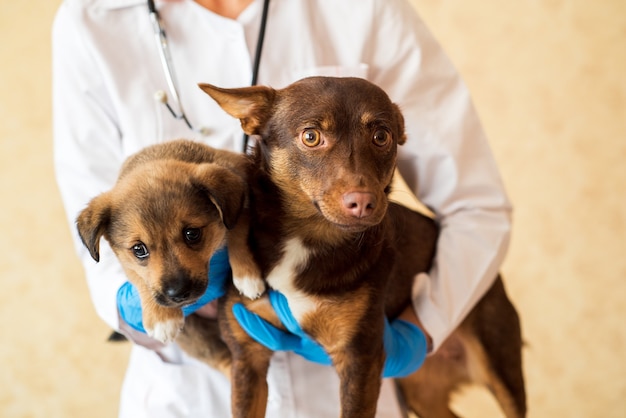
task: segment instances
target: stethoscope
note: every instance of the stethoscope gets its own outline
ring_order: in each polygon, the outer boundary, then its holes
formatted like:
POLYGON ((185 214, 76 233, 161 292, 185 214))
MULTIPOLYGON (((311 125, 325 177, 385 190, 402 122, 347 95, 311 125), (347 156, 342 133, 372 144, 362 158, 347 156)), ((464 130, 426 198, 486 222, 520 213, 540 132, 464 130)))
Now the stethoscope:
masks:
MULTIPOLYGON (((156 8, 153 0, 147 0, 149 15, 152 22, 154 32, 161 63, 166 79, 169 95, 165 91, 160 90, 155 93, 155 99, 164 104, 175 119, 181 120, 193 131, 198 132, 205 136, 209 134, 209 128, 204 128, 194 129, 187 116, 181 103, 178 91, 174 69, 171 58, 166 34, 163 23, 156 8), (173 107, 170 103, 170 98, 174 105, 173 107)), ((267 20, 269 0, 264 0, 261 22, 259 32, 253 65, 253 69, 251 85, 257 85, 259 67, 267 20)), ((248 135, 244 134, 243 143, 243 152, 247 152, 248 140, 248 135)))

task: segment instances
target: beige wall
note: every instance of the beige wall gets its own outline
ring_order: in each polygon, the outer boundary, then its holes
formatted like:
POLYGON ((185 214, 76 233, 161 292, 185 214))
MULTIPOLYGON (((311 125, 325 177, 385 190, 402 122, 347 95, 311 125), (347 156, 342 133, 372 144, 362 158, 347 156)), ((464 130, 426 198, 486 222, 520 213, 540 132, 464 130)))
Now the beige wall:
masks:
MULTIPOLYGON (((525 361, 531 417, 626 417, 626 328, 624 324, 626 291, 626 196, 626 2, 621 0, 589 1, 414 0, 417 7, 458 66, 474 96, 515 207, 515 229, 510 254, 503 267, 510 292, 522 315, 526 342, 525 361)), ((80 268, 74 256, 52 173, 50 111, 50 26, 58 1, 33 0, 26 2, 0 0, 0 251, 0 417, 113 417, 129 347, 104 343, 108 330, 92 310, 80 268)), ((497 417, 492 400, 483 392, 472 390, 455 400, 456 409, 470 417, 497 417)))
POLYGON ((528 0, 513 2, 493 0, 469 1, 418 1, 414 2, 462 72, 474 96, 515 207, 513 240, 509 256, 503 268, 511 294, 521 312, 527 345, 525 360, 531 417, 626 417, 626 193, 626 1, 551 1, 528 0))

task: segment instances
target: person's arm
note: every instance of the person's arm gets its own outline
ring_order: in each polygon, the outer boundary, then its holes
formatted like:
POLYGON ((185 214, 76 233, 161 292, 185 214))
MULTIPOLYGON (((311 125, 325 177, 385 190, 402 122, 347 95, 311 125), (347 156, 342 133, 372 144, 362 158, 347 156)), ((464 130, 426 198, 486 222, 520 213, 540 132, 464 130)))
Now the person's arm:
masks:
POLYGON ((371 80, 386 90, 392 99, 400 105, 405 117, 408 141, 399 150, 399 169, 404 178, 422 202, 434 211, 441 228, 434 265, 428 274, 420 274, 416 279, 413 291, 414 306, 419 319, 430 336, 436 349, 459 324, 491 285, 505 256, 509 241, 511 222, 511 206, 505 192, 497 166, 465 85, 442 49, 416 15, 409 3, 403 0, 380 1, 376 35, 372 47, 371 80), (384 49, 383 44, 395 46, 384 49))
MULTIPOLYGON (((92 34, 84 28, 82 18, 85 11, 75 6, 76 2, 65 2, 58 11, 53 30, 53 80, 54 158, 56 175, 76 248, 84 267, 92 300, 98 315, 112 328, 121 332, 134 342, 152 349, 162 348, 162 344, 148 336, 143 328, 141 302, 137 291, 127 278, 118 260, 107 242, 103 239, 100 244, 100 261, 96 263, 91 257, 79 237, 75 226, 78 213, 85 208, 90 199, 103 192, 110 190, 116 182, 118 172, 125 158, 123 151, 123 134, 106 85, 105 77, 97 63, 103 60, 96 58, 96 48, 89 40, 92 34)), ((209 268, 209 285, 204 295, 196 302, 183 308, 184 314, 197 313, 216 317, 215 304, 207 304, 224 293, 226 281, 232 278, 226 249, 218 252, 211 258, 209 268)))
POLYGON ((90 257, 76 233, 75 218, 92 197, 111 188, 115 181, 123 159, 121 147, 122 139, 116 121, 116 116, 98 67, 90 54, 87 36, 80 31, 80 13, 66 2, 59 9, 53 26, 53 121, 55 173, 76 248, 84 266, 92 300, 98 315, 113 329, 120 330, 116 302, 116 294, 126 278, 110 247, 104 240, 101 244, 101 260, 98 264, 90 257))

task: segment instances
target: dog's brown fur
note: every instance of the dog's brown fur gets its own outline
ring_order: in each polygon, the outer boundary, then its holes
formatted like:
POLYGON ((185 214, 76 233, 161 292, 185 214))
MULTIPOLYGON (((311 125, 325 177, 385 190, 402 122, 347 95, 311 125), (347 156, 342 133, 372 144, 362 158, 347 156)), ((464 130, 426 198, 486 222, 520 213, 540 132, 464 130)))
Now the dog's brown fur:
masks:
MULTIPOLYGON (((245 208, 249 188, 245 178, 250 160, 242 155, 215 149, 192 141, 178 140, 148 147, 129 158, 122 167, 118 180, 114 188, 93 198, 77 218, 78 233, 94 260, 99 261, 99 244, 101 237, 107 239, 130 281, 137 287, 142 304, 143 324, 148 334, 163 342, 176 340, 188 353, 229 374, 230 353, 219 337, 218 321, 192 315, 184 321, 181 307, 194 302, 204 293, 208 284, 208 261, 217 249, 225 244, 227 237, 235 242, 248 236, 245 208), (142 251, 150 254, 141 259, 142 251)), ((234 272, 245 275, 259 275, 249 253, 239 254, 235 251, 234 272)), ((244 245, 233 245, 243 252, 248 248, 244 245)))
MULTIPOLYGON (((396 147, 404 142, 404 121, 399 110, 379 88, 361 79, 308 78, 280 90, 263 87, 223 89, 208 85, 200 86, 229 113, 240 120, 245 133, 259 137, 251 173, 251 221, 249 243, 264 279, 288 298, 290 306, 302 328, 326 349, 341 379, 341 417, 374 417, 385 355, 383 345, 383 314, 393 319, 408 306, 411 286, 416 274, 428 270, 434 255, 438 230, 432 220, 387 200, 396 160, 396 147)), ((448 406, 450 392, 463 383, 474 382, 487 385, 493 392, 508 417, 523 417, 525 413, 525 395, 521 364, 521 342, 519 320, 499 278, 437 355, 430 356, 418 372, 398 382, 409 409, 423 417, 454 417, 448 406)), ((264 417, 267 391, 266 375, 271 351, 255 342, 242 330, 232 314, 231 307, 241 297, 233 288, 220 306, 222 335, 232 352, 233 412, 235 417, 264 417)), ((277 320, 265 298, 252 302, 243 300, 249 308, 275 324, 277 320)))

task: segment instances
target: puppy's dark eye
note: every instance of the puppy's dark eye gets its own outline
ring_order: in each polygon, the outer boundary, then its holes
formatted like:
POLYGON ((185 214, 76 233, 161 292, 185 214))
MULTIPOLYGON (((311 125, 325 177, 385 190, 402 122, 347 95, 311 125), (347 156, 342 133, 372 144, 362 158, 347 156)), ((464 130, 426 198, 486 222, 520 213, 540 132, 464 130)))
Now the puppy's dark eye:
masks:
POLYGON ((380 130, 375 131, 372 139, 374 144, 380 147, 382 147, 388 144, 391 140, 391 134, 387 131, 383 129, 378 129, 380 130))
POLYGON ((131 249, 135 257, 141 260, 146 259, 150 254, 145 244, 144 244, 140 242, 136 244, 131 248, 131 249))
POLYGON ((183 230, 183 235, 185 240, 189 243, 195 243, 199 241, 202 235, 202 232, 200 228, 187 228, 183 230))
POLYGON ((321 135, 319 131, 315 129, 305 129, 301 135, 301 139, 303 144, 308 147, 314 147, 320 144, 321 140, 321 135))

